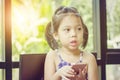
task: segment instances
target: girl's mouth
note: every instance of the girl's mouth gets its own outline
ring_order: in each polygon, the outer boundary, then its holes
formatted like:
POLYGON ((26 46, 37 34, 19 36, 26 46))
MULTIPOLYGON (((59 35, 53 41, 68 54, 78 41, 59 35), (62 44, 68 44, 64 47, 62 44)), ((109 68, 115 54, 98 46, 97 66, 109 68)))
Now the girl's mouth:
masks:
POLYGON ((75 41, 72 41, 70 42, 71 46, 76 46, 77 45, 77 41, 73 40, 75 41))

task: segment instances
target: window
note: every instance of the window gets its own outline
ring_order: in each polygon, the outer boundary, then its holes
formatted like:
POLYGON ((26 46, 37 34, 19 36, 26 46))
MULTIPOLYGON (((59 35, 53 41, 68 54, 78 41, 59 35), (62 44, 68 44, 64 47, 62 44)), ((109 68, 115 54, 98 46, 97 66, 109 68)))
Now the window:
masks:
POLYGON ((4 36, 3 29, 4 31, 3 26, 4 26, 3 23, 3 19, 4 17, 3 16, 4 12, 3 14, 4 7, 3 2, 4 1, 0 0, 0 80, 5 80, 5 75, 4 77, 5 73, 4 75, 5 72, 3 68, 5 67, 3 67, 4 65, 5 58, 4 55, 4 36))
POLYGON ((0 0, 0 62, 2 58, 2 37, 1 32, 2 34, 2 28, 1 30, 2 26, 2 2, 0 0))
POLYGON ((5 80, 4 71, 4 69, 0 69, 0 80, 5 80))
POLYGON ((46 41, 44 37, 44 32, 46 24, 51 20, 51 16, 56 8, 60 5, 74 6, 74 7, 78 8, 79 11, 82 16, 84 21, 88 28, 89 32, 89 36, 88 45, 85 49, 91 51, 96 51, 97 53, 97 59, 99 67, 100 77, 101 80, 109 80, 120 79, 120 77, 116 76, 118 75, 116 72, 116 75, 110 74, 116 71, 120 72, 119 71, 120 65, 119 67, 120 61, 119 57, 120 55, 120 32, 119 24, 120 11, 118 7, 118 5, 120 2, 119 0, 68 0, 0 0, 0 80, 18 80, 19 76, 19 55, 21 54, 25 54, 29 53, 32 54, 37 53, 37 54, 41 53, 45 53, 48 52, 49 48, 46 41), (109 75, 114 75, 110 78, 109 75))
POLYGON ((120 11, 119 7, 120 1, 118 0, 113 0, 115 1, 111 0, 106 0, 107 2, 107 7, 106 5, 107 11, 107 45, 108 51, 107 56, 108 54, 107 58, 108 57, 107 61, 108 59, 108 65, 107 63, 106 70, 107 80, 119 80, 120 78, 119 74, 120 68, 119 58, 120 54, 119 55, 120 51, 120 22, 119 24, 120 16, 120 11))
POLYGON ((118 0, 113 0, 115 1, 111 0, 107 0, 107 29, 108 27, 107 34, 107 41, 108 41, 107 45, 109 49, 120 49, 120 22, 119 24, 120 18, 120 11, 119 7, 120 1, 118 0))
POLYGON ((107 65, 106 68, 107 78, 106 76, 107 80, 120 80, 119 71, 120 73, 120 65, 116 64, 117 65, 107 65))
POLYGON ((3 61, 4 59, 4 42, 3 44, 4 40, 4 36, 3 29, 4 31, 3 26, 4 26, 3 23, 3 13, 4 15, 3 10, 4 10, 3 3, 4 2, 0 1, 0 61, 3 61))

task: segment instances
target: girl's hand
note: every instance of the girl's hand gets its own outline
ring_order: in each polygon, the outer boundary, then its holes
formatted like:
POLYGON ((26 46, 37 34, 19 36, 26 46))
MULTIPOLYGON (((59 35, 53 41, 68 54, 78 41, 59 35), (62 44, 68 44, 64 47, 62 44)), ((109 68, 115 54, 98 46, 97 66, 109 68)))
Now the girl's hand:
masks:
POLYGON ((89 67, 85 66, 85 68, 83 70, 79 69, 79 73, 76 77, 76 80, 86 80, 87 68, 89 67))
POLYGON ((63 78, 65 80, 71 80, 68 78, 74 77, 76 74, 74 70, 73 70, 71 66, 65 66, 61 68, 57 71, 61 78, 63 78))

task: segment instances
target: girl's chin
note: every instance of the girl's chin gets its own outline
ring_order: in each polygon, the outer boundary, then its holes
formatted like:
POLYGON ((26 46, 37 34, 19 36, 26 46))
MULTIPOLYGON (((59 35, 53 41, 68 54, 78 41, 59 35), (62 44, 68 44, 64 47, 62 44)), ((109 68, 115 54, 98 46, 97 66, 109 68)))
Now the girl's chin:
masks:
POLYGON ((79 49, 78 46, 70 46, 69 49, 72 50, 78 50, 79 49))

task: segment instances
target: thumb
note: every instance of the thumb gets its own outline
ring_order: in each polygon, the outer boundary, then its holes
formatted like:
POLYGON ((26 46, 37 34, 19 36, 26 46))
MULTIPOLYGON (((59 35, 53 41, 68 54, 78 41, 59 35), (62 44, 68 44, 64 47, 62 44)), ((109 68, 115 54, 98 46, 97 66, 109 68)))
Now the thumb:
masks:
POLYGON ((79 75, 82 75, 82 71, 83 70, 79 69, 79 75))

